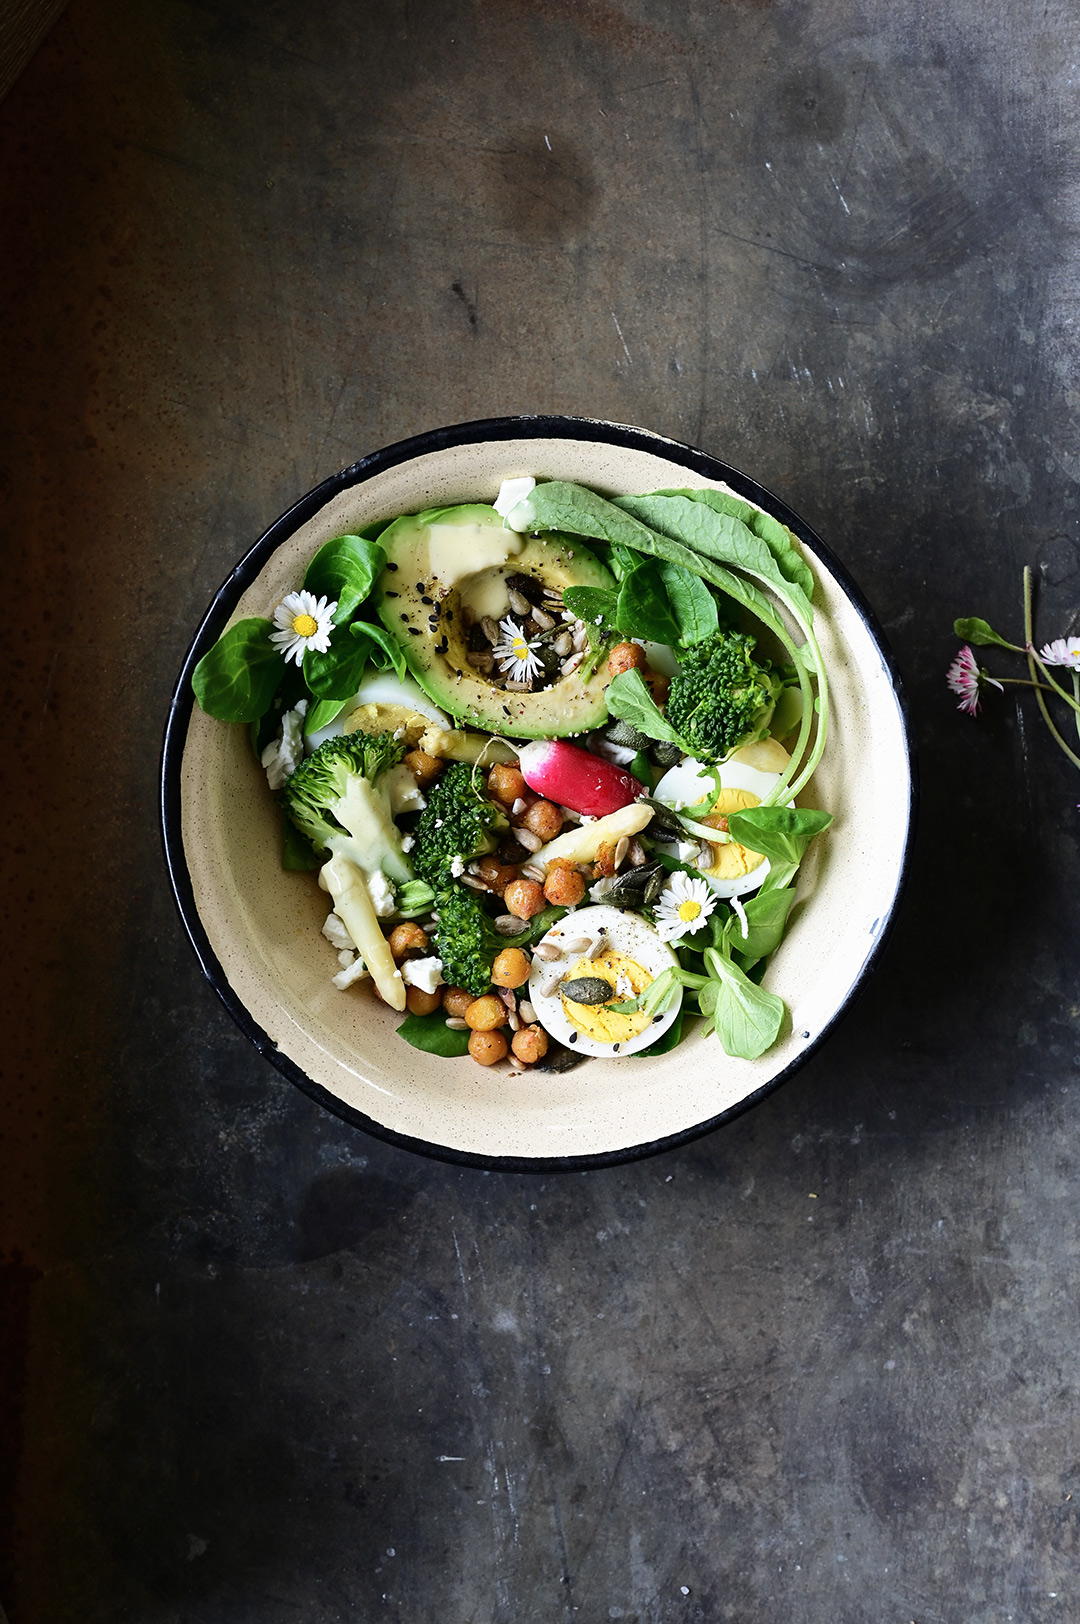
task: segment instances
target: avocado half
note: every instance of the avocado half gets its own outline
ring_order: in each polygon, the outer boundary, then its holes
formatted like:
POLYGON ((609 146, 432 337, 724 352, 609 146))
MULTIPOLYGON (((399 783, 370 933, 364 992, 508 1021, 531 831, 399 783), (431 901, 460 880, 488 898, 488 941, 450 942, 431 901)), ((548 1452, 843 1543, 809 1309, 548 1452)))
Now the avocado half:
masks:
POLYGON ((374 605, 386 629, 399 642, 411 671, 429 697, 459 722, 512 737, 552 737, 585 733, 607 721, 604 693, 609 677, 605 664, 586 681, 573 673, 534 693, 505 692, 468 664, 469 628, 485 615, 498 621, 510 613, 507 576, 527 575, 558 592, 577 585, 611 589, 615 584, 609 571, 585 548, 558 534, 522 535, 503 527, 502 519, 489 505, 471 504, 400 517, 378 536, 389 561, 374 591, 374 605))

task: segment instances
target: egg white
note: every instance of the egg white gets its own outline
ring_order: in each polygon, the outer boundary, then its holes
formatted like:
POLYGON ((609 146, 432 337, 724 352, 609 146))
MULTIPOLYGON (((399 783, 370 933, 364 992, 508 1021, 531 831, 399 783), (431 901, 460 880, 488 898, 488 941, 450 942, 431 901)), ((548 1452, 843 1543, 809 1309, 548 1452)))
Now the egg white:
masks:
POLYGON ((450 729, 450 719, 437 707, 411 677, 399 678, 393 671, 368 673, 362 680, 354 697, 345 703, 337 717, 323 728, 305 736, 305 746, 311 752, 327 739, 341 734, 346 717, 359 706, 369 704, 386 704, 406 707, 440 727, 450 729))
MULTIPOLYGON (((611 1044, 587 1037, 566 1016, 558 990, 558 983, 588 950, 565 952, 560 960, 545 960, 534 956, 528 986, 528 997, 539 1023, 550 1036, 576 1052, 596 1057, 622 1058, 652 1044, 668 1030, 682 1006, 682 987, 677 988, 669 1008, 636 1036, 622 1042, 616 1055, 611 1044)), ((637 963, 654 978, 678 963, 676 955, 646 920, 636 914, 600 904, 570 912, 542 938, 542 942, 565 949, 566 944, 587 938, 594 943, 604 930, 611 947, 637 963)))
MULTIPOLYGON (((713 791, 714 783, 706 766, 692 758, 686 758, 661 777, 653 797, 676 812, 697 804, 713 791)), ((718 768, 722 788, 747 791, 763 802, 780 778, 780 773, 764 771, 733 759, 718 768)), ((762 883, 771 868, 766 858, 760 865, 744 875, 729 879, 702 872, 701 876, 718 896, 729 898, 756 890, 762 883)), ((674 845, 663 849, 674 851, 674 845)), ((695 837, 687 834, 688 842, 695 837)))

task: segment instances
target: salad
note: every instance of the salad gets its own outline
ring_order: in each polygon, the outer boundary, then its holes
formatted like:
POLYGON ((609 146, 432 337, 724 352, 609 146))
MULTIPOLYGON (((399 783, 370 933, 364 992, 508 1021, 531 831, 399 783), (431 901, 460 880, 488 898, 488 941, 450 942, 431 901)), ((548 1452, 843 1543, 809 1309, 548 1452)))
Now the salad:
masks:
POLYGON ((778 1039, 787 1011, 766 984, 768 961, 785 934, 801 858, 832 816, 796 805, 826 747, 829 684, 814 629, 814 576, 789 530, 727 489, 671 490, 608 499, 575 483, 505 480, 495 504, 464 504, 400 516, 327 541, 271 616, 235 622, 200 661, 192 679, 197 701, 210 716, 246 727, 282 813, 284 866, 315 871, 328 897, 328 972, 345 997, 375 997, 402 1015, 401 1039, 440 1056, 470 1055, 481 1065, 564 1070, 586 1056, 619 1059, 668 1051, 699 1021, 733 1057, 758 1058, 778 1039))

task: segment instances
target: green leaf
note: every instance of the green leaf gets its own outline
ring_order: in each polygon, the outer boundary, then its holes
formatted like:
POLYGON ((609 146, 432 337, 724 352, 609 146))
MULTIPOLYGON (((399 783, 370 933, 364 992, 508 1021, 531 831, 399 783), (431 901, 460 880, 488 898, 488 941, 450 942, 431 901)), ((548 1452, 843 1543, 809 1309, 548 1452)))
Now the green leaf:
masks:
POLYGON ((749 849, 781 863, 799 863, 810 841, 833 822, 832 814, 824 811, 774 806, 760 806, 731 814, 728 819, 728 831, 736 841, 749 849))
POLYGON ((316 853, 310 841, 296 826, 288 816, 283 814, 283 846, 282 861, 284 869, 288 871, 311 871, 321 867, 325 859, 316 853))
POLYGON ((240 621, 228 629, 198 663, 192 677, 193 690, 200 706, 208 715, 223 721, 249 724, 258 721, 271 704, 285 672, 285 658, 269 639, 274 626, 269 619, 253 618, 240 621))
POLYGON ((434 889, 424 880, 412 880, 404 883, 398 890, 396 898, 396 912, 403 918, 418 917, 430 911, 434 903, 435 897, 434 889))
POLYGON ((344 698, 335 700, 321 699, 310 705, 304 721, 304 734, 308 736, 316 733, 336 719, 351 695, 344 698))
POLYGON ((654 772, 652 764, 644 751, 638 751, 629 766, 629 772, 643 784, 649 793, 654 789, 654 772))
POLYGON ((659 710, 638 669, 633 669, 616 676, 608 686, 605 696, 609 713, 630 723, 652 739, 683 746, 678 735, 659 710))
POLYGON ((354 696, 360 684, 369 656, 369 645, 357 642, 348 635, 346 626, 335 627, 329 648, 323 653, 309 647, 305 652, 303 662, 304 677, 313 695, 319 699, 344 703, 354 696))
POLYGON ((741 922, 733 911, 724 927, 730 944, 750 962, 769 956, 779 945, 785 931, 789 912, 796 895, 793 886, 780 890, 760 892, 746 901, 744 907, 748 929, 747 937, 743 938, 741 922))
MULTIPOLYGON (((616 618, 618 630, 625 636, 671 645, 680 641, 680 627, 669 606, 667 592, 658 570, 655 565, 637 563, 622 579, 618 596, 616 618)), ((700 585, 708 597, 707 589, 700 585)))
POLYGON ((333 622, 338 626, 346 623, 369 595, 376 580, 386 565, 386 553, 378 543, 360 535, 348 534, 333 539, 325 544, 313 557, 304 576, 303 587, 315 595, 338 601, 333 622))
POLYGON ((683 1035, 683 1012, 681 1008, 671 1025, 664 1034, 653 1043, 640 1050, 636 1051, 634 1058, 641 1058, 657 1056, 668 1052, 677 1046, 683 1035))
POLYGON ((350 635, 368 649, 368 658, 378 670, 393 669, 399 679, 404 679, 408 673, 408 665, 399 643, 382 625, 366 621, 356 621, 349 627, 350 635))
POLYGON ((424 1016, 408 1015, 397 1029, 397 1034, 414 1047, 443 1058, 461 1057, 468 1053, 469 1031, 446 1027, 446 1016, 440 1010, 424 1016))
POLYGON ((964 641, 975 646, 1000 646, 1014 651, 1017 646, 1010 643, 998 634, 983 620, 977 617, 956 619, 954 623, 954 633, 964 641))
POLYGON ((814 615, 804 586, 788 579, 767 541, 753 532, 742 520, 727 512, 718 511, 707 502, 680 495, 666 496, 648 495, 619 497, 614 504, 642 522, 648 528, 687 546, 700 555, 726 565, 746 571, 771 585, 786 602, 799 611, 809 625, 814 615))
POLYGON ((678 642, 687 645, 700 641, 716 632, 719 622, 716 600, 699 576, 680 565, 662 561, 658 566, 658 571, 666 589, 671 609, 678 626, 678 642))
POLYGON ((797 549, 792 533, 778 521, 732 493, 715 490, 684 490, 661 491, 654 494, 668 496, 682 496, 704 504, 721 513, 726 513, 739 520, 768 546, 780 571, 790 583, 800 587, 808 600, 812 600, 815 584, 812 571, 797 549))
POLYGON ((783 1000, 752 982, 745 973, 713 949, 707 949, 705 955, 707 966, 719 986, 712 1018, 717 1035, 726 1053, 735 1058, 755 1059, 766 1052, 776 1041, 786 1010, 783 1000))
POLYGON ((617 633, 616 621, 618 597, 616 593, 602 589, 582 586, 569 588, 564 592, 563 601, 566 608, 586 625, 589 633, 590 643, 594 645, 611 640, 617 633))

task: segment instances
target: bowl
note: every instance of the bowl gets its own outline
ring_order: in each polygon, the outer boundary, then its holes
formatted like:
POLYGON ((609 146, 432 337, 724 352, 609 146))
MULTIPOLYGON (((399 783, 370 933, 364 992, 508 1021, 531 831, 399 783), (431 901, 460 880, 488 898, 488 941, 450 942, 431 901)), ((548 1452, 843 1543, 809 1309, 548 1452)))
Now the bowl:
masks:
POLYGON ((755 482, 704 452, 638 428, 563 416, 485 420, 436 430, 373 453, 324 481, 275 522, 233 570, 212 601, 179 673, 166 728, 161 785, 165 853, 179 911, 206 976, 241 1029, 283 1075, 345 1121, 395 1144, 452 1161, 508 1169, 588 1168, 651 1154, 715 1129, 774 1090, 814 1053, 873 970, 899 899, 913 830, 914 782, 907 710, 896 668, 872 612, 836 557, 799 517, 755 482), (723 484, 789 526, 809 554, 818 582, 815 623, 829 674, 834 708, 828 743, 807 799, 835 813, 833 829, 813 844, 800 872, 798 900, 788 934, 769 964, 766 984, 786 1000, 791 1015, 774 1047, 758 1060, 730 1059, 714 1038, 695 1033, 665 1056, 592 1061, 570 1072, 513 1074, 464 1059, 442 1060, 407 1046, 395 1033, 399 1017, 358 989, 343 993, 333 988, 334 954, 320 933, 328 905, 313 876, 282 871, 280 817, 243 727, 211 720, 192 702, 191 675, 196 663, 233 619, 266 614, 300 582, 307 559, 329 538, 403 512, 495 497, 502 479, 521 474, 575 481, 607 494, 723 484))

